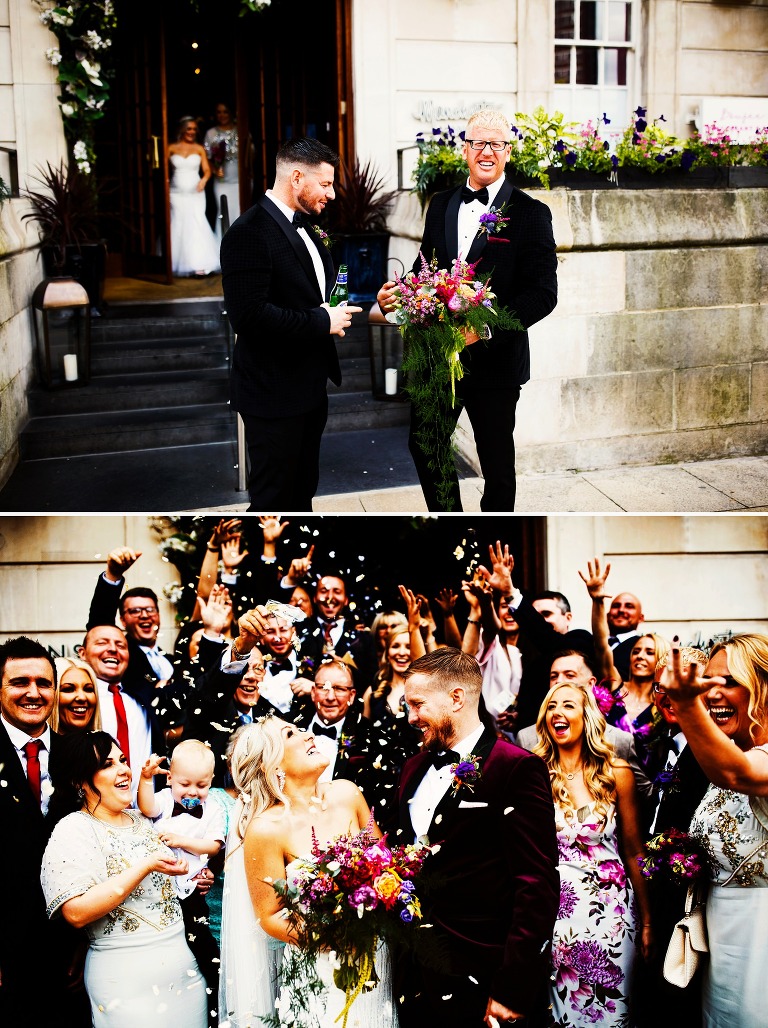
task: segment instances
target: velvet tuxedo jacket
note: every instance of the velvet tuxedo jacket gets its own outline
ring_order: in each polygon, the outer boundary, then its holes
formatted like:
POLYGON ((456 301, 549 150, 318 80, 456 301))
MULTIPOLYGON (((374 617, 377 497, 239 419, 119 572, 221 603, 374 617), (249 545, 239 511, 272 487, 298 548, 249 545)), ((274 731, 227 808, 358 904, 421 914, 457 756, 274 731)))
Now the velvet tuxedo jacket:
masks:
MULTIPOLYGON (((504 208, 502 216, 509 219, 497 234, 478 233, 465 259, 477 263, 477 272, 482 275, 490 274, 490 284, 499 304, 513 312, 526 329, 547 316, 557 304, 557 262, 550 210, 546 205, 513 186, 506 178, 493 204, 496 209, 504 208)), ((490 342, 479 342, 465 349, 460 357, 468 373, 459 389, 498 388, 522 385, 530 379, 530 357, 527 331, 514 332, 494 330, 490 342)), ((449 268, 458 254, 458 215, 461 202, 461 187, 435 194, 429 205, 420 249, 427 262, 436 256, 439 268, 449 268)), ((418 271, 421 263, 418 257, 413 268, 418 271)))
POLYGON ((265 196, 238 218, 223 238, 221 250, 222 282, 228 317, 237 336, 231 378, 231 396, 233 408, 244 414, 270 419, 304 414, 318 407, 325 397, 327 378, 340 385, 341 375, 327 311, 320 307, 328 298, 336 278, 330 254, 311 227, 307 235, 318 249, 325 272, 325 295, 321 294, 310 254, 298 232, 269 198, 265 196))
MULTIPOLYGON (((440 968, 467 980, 470 975, 486 986, 491 996, 514 1011, 528 1012, 537 998, 549 968, 552 932, 559 904, 558 856, 551 788, 545 764, 539 758, 495 736, 493 730, 486 728, 474 752, 480 761, 480 778, 471 791, 462 785, 455 794, 450 787, 435 812, 428 836, 431 844, 440 843, 440 850, 427 858, 416 889, 423 905, 423 924, 435 926, 434 954, 439 954, 440 968)), ((409 759, 404 766, 400 787, 400 842, 413 843, 414 832, 410 816, 410 802, 430 766, 430 754, 424 751, 409 759)), ((425 951, 424 974, 428 976, 428 955, 425 951)))

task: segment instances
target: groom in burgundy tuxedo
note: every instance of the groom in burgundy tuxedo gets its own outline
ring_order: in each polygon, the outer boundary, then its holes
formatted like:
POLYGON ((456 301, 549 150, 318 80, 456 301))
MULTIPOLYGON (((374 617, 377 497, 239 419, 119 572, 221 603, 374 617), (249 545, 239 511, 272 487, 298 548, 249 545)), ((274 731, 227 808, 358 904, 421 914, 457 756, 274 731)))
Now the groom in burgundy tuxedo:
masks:
MULTIPOLYGON (((514 511, 516 491, 514 433, 516 406, 522 385, 530 379, 530 361, 527 329, 551 313, 557 302, 557 261, 549 207, 511 185, 504 173, 510 154, 511 125, 498 110, 485 109, 476 112, 467 123, 463 153, 469 172, 467 184, 434 195, 428 208, 420 251, 428 262, 435 256, 439 267, 446 270, 458 256, 471 263, 476 262, 478 274, 491 276, 490 284, 499 304, 513 312, 527 331, 494 331, 490 341, 480 341, 476 335, 469 336, 461 358, 466 374, 456 387, 459 404, 453 408, 448 390, 441 402, 452 431, 463 405, 471 422, 485 486, 480 508, 485 512, 514 511), (479 218, 494 209, 505 219, 498 230, 484 231, 479 218)), ((449 506, 443 507, 438 499, 435 476, 417 438, 420 425, 413 412, 409 445, 429 511, 462 511, 457 475, 453 470, 449 506)), ((382 311, 392 310, 394 282, 387 282, 377 296, 382 311)), ((420 270, 422 258, 418 257, 412 270, 420 270)), ((451 442, 448 436, 442 444, 447 449, 451 442)))
POLYGON ((403 980, 396 982, 401 1028, 433 1024, 455 1028, 476 1028, 523 1021, 537 1010, 550 964, 551 937, 559 903, 558 858, 552 797, 548 773, 542 760, 501 739, 480 720, 478 708, 483 676, 475 659, 452 647, 442 647, 412 662, 406 674, 405 696, 411 724, 423 732, 424 750, 406 763, 401 777, 399 843, 411 843, 424 836, 440 849, 428 857, 416 886, 424 910, 410 962, 399 961, 403 980))

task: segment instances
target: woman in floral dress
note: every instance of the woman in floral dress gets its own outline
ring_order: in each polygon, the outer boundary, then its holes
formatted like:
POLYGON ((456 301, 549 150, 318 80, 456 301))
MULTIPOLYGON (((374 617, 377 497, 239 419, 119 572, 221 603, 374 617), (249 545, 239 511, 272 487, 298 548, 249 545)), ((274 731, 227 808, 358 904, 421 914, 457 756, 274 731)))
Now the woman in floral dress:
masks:
POLYGON ((541 707, 537 723, 539 742, 533 751, 544 758, 550 770, 558 836, 561 901, 553 938, 553 975, 550 992, 554 1025, 563 1026, 597 1025, 624 1028, 630 1025, 631 974, 637 944, 647 957, 652 941, 647 891, 636 860, 642 850, 633 773, 627 763, 616 758, 604 737, 605 721, 590 690, 570 685, 559 685, 550 690, 541 707))

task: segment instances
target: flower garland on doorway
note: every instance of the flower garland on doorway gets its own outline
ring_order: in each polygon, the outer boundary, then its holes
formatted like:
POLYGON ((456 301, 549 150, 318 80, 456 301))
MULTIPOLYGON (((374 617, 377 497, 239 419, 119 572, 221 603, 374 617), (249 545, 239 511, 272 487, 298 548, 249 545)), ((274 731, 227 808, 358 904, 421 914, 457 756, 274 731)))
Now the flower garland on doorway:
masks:
MULTIPOLYGON (((56 71, 60 92, 58 98, 66 140, 79 172, 90 176, 95 164, 94 122, 102 117, 110 95, 111 82, 115 72, 109 56, 117 24, 114 0, 70 0, 66 4, 53 0, 31 0, 40 11, 40 20, 56 37, 58 45, 45 50, 45 58, 56 71)), ((240 0, 240 16, 261 11, 271 4, 271 0, 240 0)), ((196 8, 200 0, 189 0, 196 8)))

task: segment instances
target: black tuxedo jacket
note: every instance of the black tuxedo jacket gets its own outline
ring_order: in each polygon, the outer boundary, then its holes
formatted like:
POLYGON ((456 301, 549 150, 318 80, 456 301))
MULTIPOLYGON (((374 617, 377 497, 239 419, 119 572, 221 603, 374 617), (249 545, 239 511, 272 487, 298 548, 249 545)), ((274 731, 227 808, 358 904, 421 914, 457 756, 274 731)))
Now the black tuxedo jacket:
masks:
MULTIPOLYGON (((470 262, 478 261, 477 270, 480 275, 490 274, 491 288, 498 298, 498 304, 512 311, 527 329, 548 315, 557 304, 557 262, 550 209, 514 186, 505 179, 493 205, 497 209, 504 207, 503 216, 510 219, 498 233, 477 235, 466 257, 470 262)), ((514 332, 494 330, 492 339, 486 343, 477 343, 462 351, 461 359, 468 373, 460 384, 460 390, 520 386, 530 379, 530 357, 527 331, 514 332)), ((420 251, 428 262, 436 256, 440 268, 449 268, 458 253, 458 214, 461 203, 461 187, 435 194, 429 205, 420 251)), ((413 271, 420 270, 420 258, 416 258, 413 271)))
POLYGON ((327 300, 336 278, 329 253, 312 228, 307 231, 322 260, 326 279, 326 294, 321 295, 311 258, 302 238, 272 201, 265 196, 236 220, 224 237, 221 249, 222 282, 228 316, 237 335, 231 379, 232 406, 241 413, 267 419, 304 414, 318 407, 325 395, 327 378, 339 385, 342 379, 328 314, 320 305, 327 300))
MULTIPOLYGON (((360 700, 364 689, 372 682, 376 672, 375 642, 370 632, 362 632, 351 626, 349 614, 344 619, 343 630, 332 652, 341 659, 348 654, 354 661, 354 665, 350 665, 354 683, 360 700)), ((309 658, 315 662, 315 669, 323 658, 325 642, 323 629, 316 617, 309 617, 297 627, 297 633, 300 643, 300 656, 309 658)))
POLYGON ((656 817, 656 832, 665 831, 674 827, 686 833, 689 829, 691 820, 710 783, 695 757, 690 745, 686 745, 675 764, 673 781, 664 790, 656 817))
MULTIPOLYGON (((480 760, 481 776, 471 791, 462 785, 454 795, 450 787, 437 808, 428 835, 431 844, 441 843, 439 851, 428 857, 416 886, 423 908, 423 925, 433 925, 434 929, 420 928, 419 937, 434 933, 434 953, 439 954, 440 970, 456 976, 458 988, 472 989, 469 976, 479 981, 481 1018, 489 995, 516 1012, 529 1013, 537 998, 548 972, 553 928, 559 904, 558 856, 551 788, 546 767, 541 759, 505 741, 497 740, 494 732, 486 728, 474 753, 480 760)), ((400 843, 412 843, 414 834, 408 805, 430 766, 430 754, 422 751, 405 763, 400 783, 400 843)), ((436 996, 434 1006, 441 1022, 453 1025, 451 1003, 436 996)), ((414 987, 429 992, 431 969, 424 963, 414 987)))
MULTIPOLYGON (((11 1026, 32 1023, 67 1027, 90 1024, 90 1016, 82 1019, 77 997, 66 991, 66 971, 80 935, 61 916, 48 921, 40 879, 43 854, 54 825, 50 817, 44 817, 31 791, 23 768, 4 725, 0 720, 0 817, 3 827, 3 843, 0 847, 0 880, 6 883, 3 898, 3 927, 0 931, 0 970, 4 979, 0 991, 0 1024, 11 1026)), ((52 732, 49 759, 49 773, 55 779, 61 739, 52 732)))

